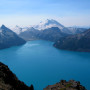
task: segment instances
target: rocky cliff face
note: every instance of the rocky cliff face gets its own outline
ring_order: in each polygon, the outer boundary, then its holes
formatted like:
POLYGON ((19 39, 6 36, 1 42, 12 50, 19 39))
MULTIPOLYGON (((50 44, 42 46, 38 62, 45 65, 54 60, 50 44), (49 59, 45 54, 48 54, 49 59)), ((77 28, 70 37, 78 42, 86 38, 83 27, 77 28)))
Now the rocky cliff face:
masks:
POLYGON ((76 34, 76 35, 69 36, 62 38, 55 43, 54 46, 60 49, 68 50, 77 51, 90 52, 90 29, 80 34, 76 34))
POLYGON ((12 73, 8 67, 8 66, 5 65, 0 62, 0 90, 34 90, 32 85, 29 87, 24 84, 24 83, 19 80, 18 79, 15 75, 15 74, 12 73))
POLYGON ((27 42, 18 36, 12 31, 8 28, 6 26, 2 25, 0 28, 0 49, 8 48, 9 47, 14 46, 21 45, 27 42))
POLYGON ((54 84, 56 85, 51 85, 47 86, 44 90, 86 90, 85 87, 84 87, 81 85, 79 84, 81 83, 73 80, 68 81, 68 82, 64 80, 59 81, 61 82, 54 84))

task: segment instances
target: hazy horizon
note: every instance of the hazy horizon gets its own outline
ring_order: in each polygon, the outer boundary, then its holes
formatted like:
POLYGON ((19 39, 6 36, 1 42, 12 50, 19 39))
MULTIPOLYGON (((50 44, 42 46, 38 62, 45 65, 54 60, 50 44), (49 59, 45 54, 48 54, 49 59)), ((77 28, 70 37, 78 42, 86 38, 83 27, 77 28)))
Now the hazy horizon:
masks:
POLYGON ((0 16, 0 25, 5 24, 3 25, 9 26, 13 26, 17 25, 22 26, 27 26, 37 24, 41 21, 43 21, 47 19, 54 19, 61 23, 62 24, 67 27, 72 26, 90 26, 90 4, 89 6, 90 1, 88 0, 74 0, 76 1, 70 0, 4 0, 0 2, 0 13, 1 11, 0 16))

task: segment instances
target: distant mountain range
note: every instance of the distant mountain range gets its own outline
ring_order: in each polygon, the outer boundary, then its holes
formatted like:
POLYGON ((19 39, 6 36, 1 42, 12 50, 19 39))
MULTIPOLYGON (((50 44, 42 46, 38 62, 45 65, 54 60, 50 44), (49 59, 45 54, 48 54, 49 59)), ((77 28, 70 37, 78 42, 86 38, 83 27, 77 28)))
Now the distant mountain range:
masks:
POLYGON ((86 28, 81 28, 71 27, 67 27, 71 33, 72 34, 76 34, 81 33, 87 30, 86 28))
POLYGON ((55 20, 51 19, 52 20, 47 19, 46 21, 42 22, 40 22, 40 24, 27 27, 22 27, 24 28, 17 26, 14 28, 11 29, 16 33, 22 38, 23 38, 23 39, 28 41, 29 40, 33 40, 40 39, 52 41, 56 41, 61 37, 68 36, 68 35, 80 33, 85 31, 86 30, 88 29, 80 28, 66 27, 61 24, 55 20))
POLYGON ((56 41, 56 44, 55 42, 54 46, 60 49, 67 50, 75 51, 79 51, 90 52, 90 29, 88 29, 88 30, 82 33, 78 34, 65 37, 61 38, 59 39, 61 40, 56 41))
MULTIPOLYGON (((32 27, 29 28, 26 29, 28 30, 23 31, 19 34, 18 35, 22 38, 27 41, 31 40, 35 40, 39 39, 39 34, 42 32, 32 27)), ((22 28, 22 30, 23 30, 23 29, 22 28)))
POLYGON ((10 29, 12 30, 16 33, 19 34, 23 32, 28 30, 33 27, 35 29, 40 31, 48 29, 54 27, 58 27, 61 31, 61 32, 69 34, 76 34, 82 32, 86 30, 86 28, 82 28, 72 27, 66 27, 58 22, 58 21, 51 19, 52 20, 47 19, 46 21, 42 22, 41 21, 38 25, 34 25, 27 27, 22 27, 24 28, 17 26, 13 28, 10 29))
POLYGON ((68 36, 68 34, 63 32, 57 27, 52 27, 41 31, 39 35, 38 34, 39 39, 50 41, 56 42, 55 41, 59 40, 59 38, 63 37, 68 36))
POLYGON ((88 30, 84 28, 66 27, 61 24, 55 20, 51 19, 51 20, 48 19, 44 22, 40 22, 40 24, 27 27, 21 27, 17 26, 14 28, 10 29, 8 28, 4 25, 3 24, 0 28, 0 49, 8 48, 8 47, 20 45, 24 44, 26 41, 33 40, 44 40, 51 41, 55 42, 54 46, 58 48, 68 50, 83 51, 90 51, 89 49, 90 44, 89 41, 90 43, 89 37, 90 35, 89 34, 90 30, 88 30))
POLYGON ((0 49, 8 48, 9 47, 14 46, 21 45, 27 42, 18 36, 18 35, 8 28, 6 26, 2 25, 0 28, 0 49))

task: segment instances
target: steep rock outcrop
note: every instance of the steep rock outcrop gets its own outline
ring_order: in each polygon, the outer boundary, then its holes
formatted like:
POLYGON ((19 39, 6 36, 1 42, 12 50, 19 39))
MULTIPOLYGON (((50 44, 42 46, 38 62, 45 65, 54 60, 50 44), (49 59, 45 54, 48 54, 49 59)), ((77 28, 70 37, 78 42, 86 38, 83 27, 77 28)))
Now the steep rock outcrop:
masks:
POLYGON ((0 62, 0 90, 34 90, 33 85, 32 85, 29 87, 24 84, 24 83, 19 80, 18 79, 15 74, 12 73, 8 67, 9 66, 7 66, 0 62))

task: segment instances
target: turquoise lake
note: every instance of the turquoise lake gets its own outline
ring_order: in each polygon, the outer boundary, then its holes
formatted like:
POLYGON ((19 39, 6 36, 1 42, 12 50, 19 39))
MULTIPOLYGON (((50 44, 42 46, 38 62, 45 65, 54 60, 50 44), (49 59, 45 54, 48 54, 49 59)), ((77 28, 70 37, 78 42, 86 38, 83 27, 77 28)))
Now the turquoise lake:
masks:
POLYGON ((37 90, 43 90, 47 85, 51 85, 56 83, 60 81, 62 79, 68 80, 73 79, 77 81, 80 81, 82 85, 86 87, 88 89, 86 90, 90 90, 90 53, 80 52, 76 52, 60 50, 53 47, 53 42, 45 41, 41 40, 37 40, 35 41, 30 41, 25 44, 21 46, 17 46, 2 50, 0 50, 0 61, 7 65, 13 73, 15 73, 18 78, 22 81, 29 86, 32 84, 34 85, 34 89, 37 90))

